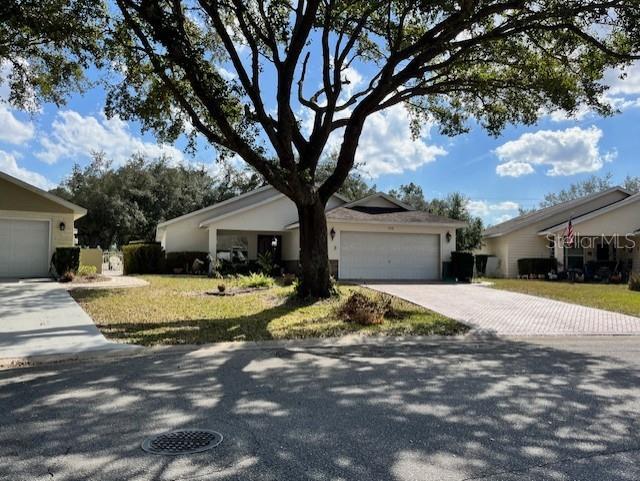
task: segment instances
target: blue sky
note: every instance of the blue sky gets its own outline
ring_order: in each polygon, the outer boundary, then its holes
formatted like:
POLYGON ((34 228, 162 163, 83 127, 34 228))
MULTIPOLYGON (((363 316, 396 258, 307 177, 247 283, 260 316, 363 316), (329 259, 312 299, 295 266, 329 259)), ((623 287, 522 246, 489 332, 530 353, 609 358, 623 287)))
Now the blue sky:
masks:
MULTIPOLYGON (((402 107, 376 114, 368 120, 360 144, 358 157, 363 173, 383 191, 411 181, 421 185, 428 198, 441 197, 453 191, 460 191, 470 199, 472 211, 492 224, 516 215, 519 207, 534 207, 546 193, 559 190, 576 181, 594 174, 612 173, 616 182, 628 175, 640 175, 638 152, 640 148, 640 63, 629 68, 625 80, 618 79, 619 72, 611 71, 606 78, 611 87, 606 97, 622 111, 612 118, 601 118, 589 112, 580 112, 575 119, 565 119, 561 114, 543 115, 537 125, 529 127, 515 126, 507 128, 499 138, 492 138, 479 128, 474 128, 470 133, 452 138, 440 136, 434 126, 426 126, 422 137, 416 141, 411 139, 407 117, 402 107)), ((74 163, 85 165, 94 151, 103 151, 116 162, 122 162, 138 151, 152 158, 164 153, 180 161, 209 165, 215 175, 215 150, 206 147, 204 141, 194 158, 184 153, 180 141, 176 146, 158 145, 152 135, 141 133, 138 124, 107 118, 103 115, 104 91, 95 89, 81 95, 74 95, 65 106, 43 105, 38 113, 31 115, 17 111, 6 104, 0 104, 0 170, 44 188, 52 188, 69 173, 74 163)), ((353 88, 366 80, 355 69, 351 74, 353 88)), ((0 98, 7 98, 6 88, 0 86, 0 98)))

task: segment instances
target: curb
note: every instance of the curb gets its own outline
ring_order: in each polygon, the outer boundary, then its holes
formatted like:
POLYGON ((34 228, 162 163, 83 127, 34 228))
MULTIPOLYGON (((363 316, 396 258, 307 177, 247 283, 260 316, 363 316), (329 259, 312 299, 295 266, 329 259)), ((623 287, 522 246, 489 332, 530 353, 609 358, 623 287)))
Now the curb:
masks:
POLYGON ((142 346, 120 344, 114 347, 70 353, 49 354, 19 357, 0 358, 0 371, 18 368, 32 367, 44 365, 91 360, 113 359, 131 356, 138 354, 146 348, 142 346))

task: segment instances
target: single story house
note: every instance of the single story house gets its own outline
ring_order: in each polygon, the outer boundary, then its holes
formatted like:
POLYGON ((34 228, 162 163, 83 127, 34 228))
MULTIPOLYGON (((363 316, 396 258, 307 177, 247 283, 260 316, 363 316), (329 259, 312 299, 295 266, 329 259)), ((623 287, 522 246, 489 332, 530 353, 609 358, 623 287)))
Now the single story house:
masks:
MULTIPOLYGON (((456 244, 456 229, 465 226, 462 222, 416 210, 383 193, 377 193, 352 202, 338 194, 331 197, 326 208, 329 235, 328 240, 329 257, 333 274, 341 279, 442 279, 443 262, 449 261, 456 244)), ((156 237, 167 252, 194 251, 206 252, 220 260, 246 261, 256 259, 259 254, 271 251, 275 261, 289 271, 296 271, 299 258, 299 233, 297 209, 294 203, 271 186, 265 186, 253 191, 162 223, 158 225, 156 237)))
POLYGON ((483 233, 483 246, 480 252, 497 257, 497 276, 511 278, 518 277, 518 260, 524 258, 556 257, 559 264, 559 271, 570 269, 583 269, 589 264, 609 264, 627 272, 640 271, 640 194, 633 194, 620 187, 615 187, 605 191, 529 213, 488 228, 483 233), (570 220, 573 227, 575 239, 573 246, 564 239, 570 220))
POLYGON ((85 209, 0 171, 0 277, 47 277, 52 254, 57 247, 71 247, 77 243, 73 222, 87 214, 85 209))

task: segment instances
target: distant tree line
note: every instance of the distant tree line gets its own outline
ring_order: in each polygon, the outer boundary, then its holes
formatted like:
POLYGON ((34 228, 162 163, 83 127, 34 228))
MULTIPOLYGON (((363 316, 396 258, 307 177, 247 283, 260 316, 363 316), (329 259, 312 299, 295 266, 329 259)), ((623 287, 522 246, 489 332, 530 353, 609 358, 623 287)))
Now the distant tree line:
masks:
MULTIPOLYGON (((520 216, 540 209, 550 207, 566 202, 602 192, 614 187, 613 174, 610 172, 601 176, 593 175, 587 178, 572 184, 568 187, 559 191, 546 194, 543 199, 536 208, 528 209, 520 208, 520 216)), ((618 185, 632 193, 636 193, 640 192, 640 176, 635 176, 627 175, 623 181, 618 185)))

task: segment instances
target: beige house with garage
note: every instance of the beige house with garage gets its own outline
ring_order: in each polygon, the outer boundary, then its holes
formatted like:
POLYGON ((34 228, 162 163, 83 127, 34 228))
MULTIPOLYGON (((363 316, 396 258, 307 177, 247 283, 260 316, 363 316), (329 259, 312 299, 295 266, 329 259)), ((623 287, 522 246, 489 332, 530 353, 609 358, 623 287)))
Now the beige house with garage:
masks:
POLYGON ((486 229, 483 234, 484 245, 480 252, 497 258, 495 276, 513 278, 518 276, 518 259, 556 257, 560 271, 573 270, 586 272, 606 266, 613 271, 627 273, 640 270, 640 194, 633 194, 620 187, 615 187, 605 191, 526 214, 486 229), (564 240, 570 220, 575 234, 575 244, 571 247, 564 240))
MULTIPOLYGON (((415 210, 383 193, 377 193, 353 202, 337 194, 328 201, 326 209, 329 235, 328 244, 331 267, 334 275, 342 279, 406 279, 437 280, 442 278, 443 263, 449 261, 456 244, 456 229, 466 225, 462 222, 415 210)), ((299 257, 299 234, 297 210, 292 201, 269 185, 256 190, 162 223, 157 226, 156 239, 162 244, 166 252, 207 252, 222 262, 246 262, 257 259, 260 253, 270 252, 278 264, 290 271, 296 271, 299 257)))
POLYGON ((87 214, 85 209, 0 171, 0 278, 39 277, 48 275, 50 260, 56 247, 70 247, 76 244, 76 233, 73 222, 87 214))

